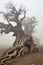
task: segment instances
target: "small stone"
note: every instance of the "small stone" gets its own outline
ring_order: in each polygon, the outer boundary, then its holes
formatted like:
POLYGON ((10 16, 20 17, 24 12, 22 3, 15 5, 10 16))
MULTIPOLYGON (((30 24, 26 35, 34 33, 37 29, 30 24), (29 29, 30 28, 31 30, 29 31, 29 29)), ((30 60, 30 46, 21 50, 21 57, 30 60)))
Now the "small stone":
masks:
POLYGON ((32 65, 34 65, 33 63, 32 65))

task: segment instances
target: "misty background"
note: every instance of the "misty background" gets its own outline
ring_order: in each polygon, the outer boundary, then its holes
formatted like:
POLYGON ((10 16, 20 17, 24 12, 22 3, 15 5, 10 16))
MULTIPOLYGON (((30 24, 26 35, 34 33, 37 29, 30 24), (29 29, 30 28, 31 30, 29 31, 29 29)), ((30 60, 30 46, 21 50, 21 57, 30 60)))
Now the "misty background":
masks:
MULTIPOLYGON (((34 34, 39 40, 41 45, 43 45, 43 0, 12 0, 14 1, 10 0, 0 0, 0 11, 6 11, 5 6, 6 8, 6 4, 10 2, 13 3, 16 7, 20 7, 21 6, 26 8, 27 12, 27 16, 31 17, 34 16, 35 16, 35 17, 37 21, 37 27, 36 25, 34 32, 35 30, 34 34)), ((0 33, 0 50, 6 48, 12 47, 12 45, 14 41, 15 37, 12 37, 12 34, 14 33, 8 33, 10 34, 2 35, 2 37, 0 33)), ((0 22, 5 22, 6 21, 3 16, 0 14, 0 22)), ((8 22, 6 22, 6 23, 7 23, 8 22)))

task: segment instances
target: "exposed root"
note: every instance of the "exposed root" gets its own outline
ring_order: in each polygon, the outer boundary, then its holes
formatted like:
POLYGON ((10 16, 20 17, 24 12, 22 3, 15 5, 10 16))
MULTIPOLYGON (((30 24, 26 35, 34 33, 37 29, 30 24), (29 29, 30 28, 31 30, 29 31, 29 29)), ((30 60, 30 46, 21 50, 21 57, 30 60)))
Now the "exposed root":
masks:
MULTIPOLYGON (((6 65, 6 61, 10 60, 14 58, 14 59, 18 56, 24 55, 23 49, 24 45, 27 40, 29 41, 30 39, 28 35, 24 35, 21 39, 17 40, 20 41, 16 43, 15 47, 13 47, 4 54, 3 57, 0 58, 0 65, 6 65)), ((10 61, 7 63, 12 63, 10 61)), ((32 43, 33 43, 33 42, 32 41, 32 43)))

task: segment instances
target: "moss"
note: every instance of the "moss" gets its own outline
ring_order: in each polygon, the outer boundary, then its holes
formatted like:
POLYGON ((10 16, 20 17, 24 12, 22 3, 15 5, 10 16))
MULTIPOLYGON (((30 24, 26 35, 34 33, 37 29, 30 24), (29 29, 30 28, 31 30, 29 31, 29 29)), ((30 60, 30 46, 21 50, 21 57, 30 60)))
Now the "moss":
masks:
POLYGON ((16 57, 15 62, 14 62, 10 65, 19 65, 20 61, 20 60, 21 59, 17 58, 16 57))

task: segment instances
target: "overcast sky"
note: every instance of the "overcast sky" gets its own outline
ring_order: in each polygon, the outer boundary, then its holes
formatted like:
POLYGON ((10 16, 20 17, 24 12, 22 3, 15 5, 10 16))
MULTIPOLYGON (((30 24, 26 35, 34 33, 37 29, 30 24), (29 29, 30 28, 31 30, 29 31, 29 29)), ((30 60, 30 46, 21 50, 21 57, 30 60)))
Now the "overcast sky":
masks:
MULTIPOLYGON (((24 6, 28 11, 28 16, 35 16, 38 22, 38 24, 35 30, 35 33, 34 33, 36 37, 38 37, 42 45, 43 43, 43 0, 0 0, 0 11, 5 11, 6 3, 11 2, 17 7, 19 7, 21 4, 23 8, 24 6)), ((14 41, 14 36, 13 38, 10 32, 9 34, 1 36, 0 34, 0 47, 4 46, 2 47, 7 46, 9 46, 7 47, 12 46, 12 44, 14 41)), ((0 14, 0 22, 3 21, 4 23, 3 16, 2 18, 0 14)))

